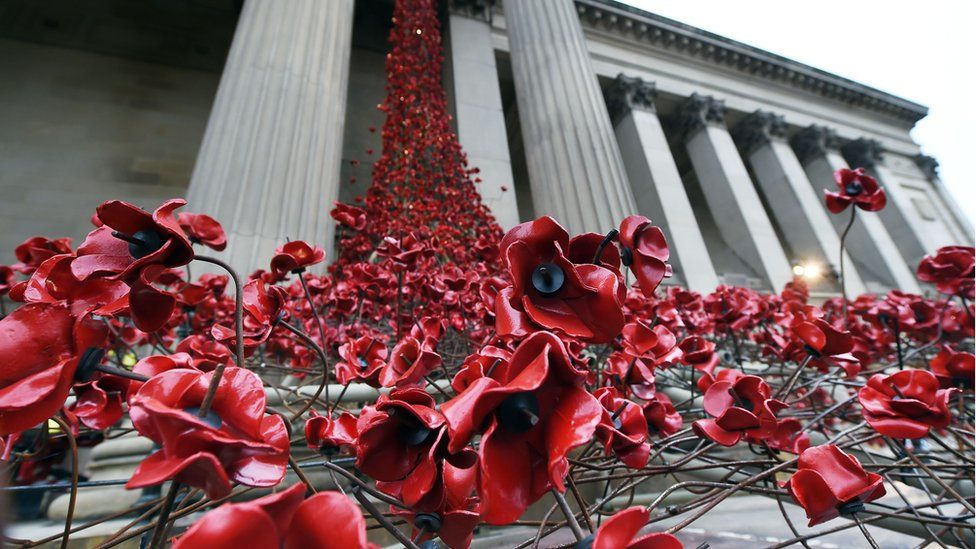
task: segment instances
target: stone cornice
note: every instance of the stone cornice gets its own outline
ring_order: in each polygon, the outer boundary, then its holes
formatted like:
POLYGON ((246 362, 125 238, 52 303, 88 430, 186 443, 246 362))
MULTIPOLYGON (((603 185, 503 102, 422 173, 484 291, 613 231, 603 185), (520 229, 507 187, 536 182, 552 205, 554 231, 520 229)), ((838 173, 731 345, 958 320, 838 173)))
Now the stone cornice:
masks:
POLYGON ((798 158, 802 164, 806 164, 815 158, 826 155, 828 151, 839 151, 840 147, 840 142, 835 129, 821 125, 811 125, 796 133, 791 140, 791 144, 798 158))
POLYGON ((925 175, 929 179, 934 181, 939 178, 938 173, 939 163, 934 157, 923 154, 919 154, 912 157, 918 167, 925 175))
POLYGON ((686 141, 692 137, 701 129, 710 124, 725 126, 725 106, 723 101, 710 96, 693 93, 682 105, 678 114, 678 126, 681 137, 686 141))
POLYGON ((848 142, 842 146, 842 150, 843 154, 852 168, 856 168, 861 167, 871 169, 883 160, 884 147, 878 140, 863 138, 848 142))
POLYGON ((767 111, 757 110, 738 123, 733 130, 733 138, 747 157, 757 148, 775 139, 786 141, 786 125, 783 116, 767 111))
POLYGON ((490 21, 494 2, 491 0, 448 0, 448 8, 450 13, 462 15, 473 18, 482 19, 486 21, 490 21))
POLYGON ((645 82, 641 78, 629 77, 621 73, 616 78, 608 94, 608 105, 611 116, 615 123, 631 110, 642 110, 650 112, 656 112, 654 101, 657 94, 654 82, 645 82))
POLYGON ((885 114, 912 123, 926 116, 929 108, 853 81, 715 34, 611 0, 574 0, 583 26, 611 34, 639 44, 646 44, 747 74, 751 78, 758 77, 812 93, 844 104, 885 114))

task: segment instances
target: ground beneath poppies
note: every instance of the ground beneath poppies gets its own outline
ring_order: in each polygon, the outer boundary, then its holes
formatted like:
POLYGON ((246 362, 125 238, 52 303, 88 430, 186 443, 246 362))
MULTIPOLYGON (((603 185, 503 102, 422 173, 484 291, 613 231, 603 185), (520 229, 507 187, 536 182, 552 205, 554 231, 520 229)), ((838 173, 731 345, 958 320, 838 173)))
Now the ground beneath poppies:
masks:
MULTIPOLYGON (((763 496, 743 496, 730 498, 710 511, 703 517, 676 535, 687 549, 694 549, 707 541, 710 549, 759 548, 777 544, 794 537, 785 523, 775 501, 763 496)), ((849 549, 870 546, 856 526, 852 528, 808 541, 810 548, 835 549, 849 549)), ((503 537, 493 534, 478 535, 471 548, 480 549, 512 546, 535 535, 535 528, 519 527, 517 534, 514 528, 508 528, 503 537)), ((920 539, 884 529, 869 526, 868 530, 883 549, 910 549, 918 546, 920 539)), ((811 529, 805 527, 806 521, 802 508, 786 504, 787 513, 802 535, 816 531, 834 528, 841 524, 851 522, 838 519, 811 529)), ((567 529, 548 536, 539 546, 543 548, 557 547, 569 543, 573 537, 567 529)), ((656 523, 656 529, 662 530, 681 521, 681 516, 673 519, 656 523)))

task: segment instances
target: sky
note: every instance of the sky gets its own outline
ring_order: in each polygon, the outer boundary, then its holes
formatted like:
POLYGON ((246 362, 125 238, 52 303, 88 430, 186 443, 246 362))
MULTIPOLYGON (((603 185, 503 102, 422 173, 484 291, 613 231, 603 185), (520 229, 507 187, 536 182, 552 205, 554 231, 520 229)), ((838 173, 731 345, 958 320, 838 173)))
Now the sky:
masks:
POLYGON ((815 1, 757 0, 622 0, 628 4, 760 48, 919 103, 929 107, 929 115, 915 125, 911 135, 925 153, 939 160, 941 178, 971 220, 976 222, 976 27, 976 0, 929 0, 925 2, 901 0, 821 0, 815 1))

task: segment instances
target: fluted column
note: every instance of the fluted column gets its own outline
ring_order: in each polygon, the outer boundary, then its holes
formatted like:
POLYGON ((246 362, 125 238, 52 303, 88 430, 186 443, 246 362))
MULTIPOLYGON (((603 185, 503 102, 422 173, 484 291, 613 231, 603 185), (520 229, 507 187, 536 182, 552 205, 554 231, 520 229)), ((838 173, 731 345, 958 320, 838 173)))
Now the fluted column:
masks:
POLYGON ((329 213, 338 194, 353 16, 353 0, 251 0, 245 1, 189 187, 187 210, 205 212, 219 220, 228 232, 228 249, 221 255, 243 273, 266 265, 275 247, 289 239, 301 239, 332 250, 334 226, 329 213))
MULTIPOLYGON (((839 270, 840 241, 824 208, 818 204, 824 199, 815 193, 798 159, 786 140, 786 127, 783 117, 770 112, 758 110, 747 117, 736 126, 734 134, 758 181, 764 195, 796 259, 814 259, 828 265, 835 271, 839 270)), ((855 296, 865 292, 865 287, 857 268, 845 252, 845 283, 848 295, 855 296)))
POLYGON ((681 131, 695 172, 710 210, 726 244, 744 261, 758 270, 775 291, 779 291, 793 277, 789 262, 736 147, 726 127, 724 103, 709 96, 703 96, 695 93, 681 107, 680 118, 681 131))
POLYGON ((618 225, 622 218, 635 212, 635 204, 601 91, 587 51, 581 26, 572 0, 503 0, 504 16, 508 33, 516 94, 535 213, 553 215, 572 232, 590 231, 603 232, 618 225))
POLYGON ((656 93, 654 84, 620 74, 616 79, 610 93, 610 108, 617 139, 639 213, 649 217, 664 230, 671 252, 671 260, 676 274, 689 289, 701 292, 712 292, 719 282, 697 221, 655 109, 654 100, 656 93))
POLYGON ((918 153, 913 159, 916 164, 933 186, 940 200, 950 212, 951 218, 947 220, 955 236, 962 239, 959 244, 971 243, 974 232, 973 225, 954 197, 948 191, 938 174, 939 163, 934 157, 918 153))
POLYGON ((481 183, 477 186, 484 204, 491 210, 499 224, 506 230, 519 223, 519 217, 505 123, 505 119, 489 22, 490 8, 485 2, 474 0, 453 0, 450 4, 449 29, 450 64, 458 139, 468 157, 469 166, 478 168, 481 183))
POLYGON ((887 206, 879 212, 880 217, 907 262, 911 266, 916 266, 926 254, 933 252, 937 246, 925 229, 913 205, 900 184, 884 164, 884 152, 882 144, 877 140, 863 138, 846 143, 842 148, 843 154, 852 167, 862 167, 879 182, 886 191, 888 202, 887 206))
MULTIPOLYGON (((920 291, 913 272, 905 261, 877 213, 859 210, 858 220, 852 227, 845 244, 864 279, 873 279, 890 288, 897 288, 916 293, 920 291)), ((824 126, 812 125, 797 133, 792 140, 793 147, 818 197, 824 212, 828 212, 823 196, 823 189, 836 190, 833 175, 836 170, 849 167, 839 151, 839 143, 835 131, 824 126)), ((838 236, 842 233, 848 221, 848 216, 830 214, 829 217, 838 236)))

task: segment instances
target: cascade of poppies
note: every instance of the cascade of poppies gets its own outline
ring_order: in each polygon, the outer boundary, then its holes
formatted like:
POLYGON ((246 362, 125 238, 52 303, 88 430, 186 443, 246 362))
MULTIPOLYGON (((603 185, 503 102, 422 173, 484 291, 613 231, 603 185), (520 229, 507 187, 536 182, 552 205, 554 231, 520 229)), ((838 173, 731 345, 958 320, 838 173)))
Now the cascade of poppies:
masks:
POLYGON ((443 59, 439 24, 434 0, 397 0, 389 39, 392 49, 386 59, 386 99, 379 108, 387 114, 382 131, 382 155, 373 166, 372 183, 363 204, 368 222, 360 230, 350 231, 343 226, 336 271, 366 259, 384 238, 391 237, 399 241, 411 234, 421 243, 435 238, 441 254, 440 261, 464 267, 488 259, 483 249, 497 243, 502 233, 490 212, 482 203, 472 177, 478 170, 468 168, 466 157, 451 127, 441 75, 443 59))

